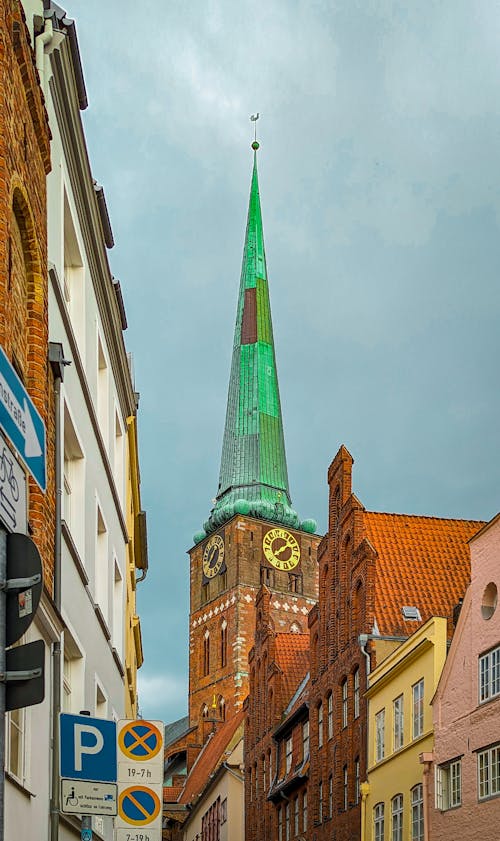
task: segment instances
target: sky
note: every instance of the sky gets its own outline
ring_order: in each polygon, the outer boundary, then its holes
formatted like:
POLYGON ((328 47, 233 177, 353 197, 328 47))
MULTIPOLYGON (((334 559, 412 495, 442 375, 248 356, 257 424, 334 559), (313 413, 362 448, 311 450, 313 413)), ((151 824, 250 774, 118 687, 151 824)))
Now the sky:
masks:
POLYGON ((217 486, 252 162, 250 115, 258 111, 259 175, 273 322, 292 502, 301 519, 315 517, 320 533, 327 529, 327 468, 342 443, 354 457, 353 490, 368 510, 488 520, 500 510, 499 383, 500 335, 500 7, 496 2, 355 0, 191 1, 75 0, 66 10, 76 23, 90 107, 82 114, 93 175, 104 187, 116 245, 109 254, 112 272, 121 281, 129 326, 124 338, 134 358, 136 387, 140 393, 139 424, 142 502, 148 517, 149 574, 137 590, 145 659, 138 676, 141 714, 171 722, 187 713, 189 574, 187 551, 210 511, 217 486))

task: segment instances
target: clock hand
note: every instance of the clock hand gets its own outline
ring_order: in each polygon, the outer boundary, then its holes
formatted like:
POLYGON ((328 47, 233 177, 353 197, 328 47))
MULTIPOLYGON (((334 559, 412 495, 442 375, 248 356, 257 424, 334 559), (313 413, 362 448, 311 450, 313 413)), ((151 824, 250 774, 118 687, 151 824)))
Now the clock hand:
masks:
POLYGON ((286 549, 290 549, 289 545, 286 542, 281 548, 275 551, 274 550, 274 555, 277 556, 282 554, 286 549))

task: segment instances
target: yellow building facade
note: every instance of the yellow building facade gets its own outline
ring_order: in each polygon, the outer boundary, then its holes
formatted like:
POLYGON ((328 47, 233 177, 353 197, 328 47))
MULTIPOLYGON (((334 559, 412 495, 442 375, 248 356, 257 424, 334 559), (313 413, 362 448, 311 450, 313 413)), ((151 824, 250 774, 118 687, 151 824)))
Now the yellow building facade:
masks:
POLYGON ((428 812, 429 802, 428 757, 433 747, 433 727, 431 701, 445 662, 447 650, 447 621, 440 617, 433 617, 426 622, 386 658, 370 675, 368 681, 368 762, 367 781, 361 785, 362 810, 362 841, 427 841, 428 812))
POLYGON ((129 535, 126 592, 125 651, 125 717, 131 719, 136 719, 138 710, 137 679, 137 671, 143 663, 143 653, 140 621, 136 609, 136 587, 138 582, 144 579, 148 566, 146 518, 145 512, 141 509, 139 461, 138 459, 137 420, 135 416, 127 418, 127 453, 128 453, 126 498, 127 512, 127 526, 129 535))

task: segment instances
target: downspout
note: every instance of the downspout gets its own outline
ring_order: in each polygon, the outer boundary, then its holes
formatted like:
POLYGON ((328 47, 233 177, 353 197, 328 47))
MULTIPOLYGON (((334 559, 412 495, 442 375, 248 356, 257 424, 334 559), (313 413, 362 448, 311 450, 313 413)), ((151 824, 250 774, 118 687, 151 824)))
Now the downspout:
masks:
POLYGON ((47 18, 44 23, 44 31, 35 37, 35 42, 36 68, 38 72, 40 80, 40 86, 44 94, 45 92, 45 46, 51 42, 53 37, 53 26, 51 18, 47 18))
MULTIPOLYGON (((55 608, 60 615, 61 609, 61 539, 62 505, 61 435, 61 385, 63 378, 64 366, 71 363, 64 359, 62 344, 49 342, 49 360, 54 376, 55 412, 55 526, 53 591, 55 608)), ((61 711, 61 640, 57 639, 53 644, 52 654, 52 740, 51 792, 50 813, 50 841, 58 841, 59 835, 59 715, 61 711)))
POLYGON ((433 756, 432 752, 422 752, 419 757, 420 763, 424 765, 423 772, 423 801, 424 823, 424 841, 429 841, 429 830, 430 804, 429 791, 430 771, 433 760, 433 756))
POLYGON ((366 811, 366 802, 369 792, 369 784, 366 782, 361 784, 360 788, 361 798, 361 837, 360 841, 367 841, 366 811))
MULTIPOLYGON (((366 810, 366 800, 370 790, 368 782, 365 782, 360 785, 360 791, 362 799, 361 806, 361 841, 367 841, 366 810)), ((365 634, 360 634, 358 640, 361 651, 365 658, 366 668, 366 689, 368 689, 368 680, 371 670, 371 663, 370 654, 367 650, 369 635, 365 634)), ((369 717, 367 708, 366 713, 366 774, 368 778, 369 753, 370 749, 369 736, 369 717)))

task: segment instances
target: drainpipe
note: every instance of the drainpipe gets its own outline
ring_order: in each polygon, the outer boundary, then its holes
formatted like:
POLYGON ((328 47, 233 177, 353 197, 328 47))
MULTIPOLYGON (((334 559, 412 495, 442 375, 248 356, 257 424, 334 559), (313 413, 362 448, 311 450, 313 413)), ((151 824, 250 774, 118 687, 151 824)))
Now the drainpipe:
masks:
POLYGON ((35 39, 35 44, 36 66, 39 76, 41 89, 45 94, 45 47, 52 41, 53 35, 53 25, 51 19, 46 19, 44 23, 44 29, 35 39))
POLYGON ((367 841, 366 834, 366 802, 370 789, 369 785, 366 781, 360 785, 361 803, 361 837, 360 841, 367 841))
MULTIPOLYGON (((61 543, 62 497, 61 442, 61 384, 63 380, 65 366, 71 364, 64 357, 62 344, 49 342, 49 360, 54 376, 55 406, 55 534, 54 557, 54 581, 53 585, 54 601, 57 612, 61 613, 61 543)), ((61 710, 61 640, 57 639, 53 644, 52 655, 52 747, 50 825, 50 841, 58 841, 59 831, 59 717, 61 710)))
POLYGON ((429 841, 429 828, 430 806, 429 788, 430 778, 430 772, 433 761, 433 752, 424 752, 419 755, 419 762, 424 765, 423 772, 423 800, 424 822, 424 841, 429 841))

